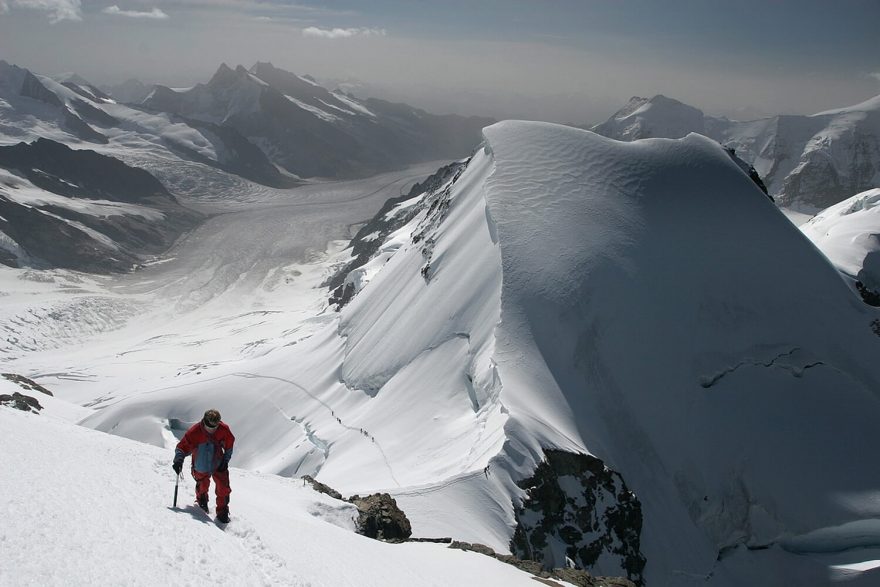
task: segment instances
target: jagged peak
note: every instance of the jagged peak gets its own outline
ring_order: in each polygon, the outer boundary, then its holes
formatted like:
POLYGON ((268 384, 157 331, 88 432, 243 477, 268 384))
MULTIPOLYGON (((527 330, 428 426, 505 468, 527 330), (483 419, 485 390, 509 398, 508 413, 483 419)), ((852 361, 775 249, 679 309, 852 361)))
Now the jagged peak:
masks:
POLYGON ((80 75, 74 72, 67 72, 53 76, 51 78, 60 83, 70 83, 82 86, 92 86, 93 84, 80 75))
POLYGON ((221 85, 225 85, 232 82, 237 78, 236 71, 231 68, 224 62, 219 67, 208 83, 207 86, 221 85))
POLYGON ((249 71, 253 74, 258 75, 260 71, 264 71, 267 70, 271 71, 279 69, 270 62, 262 62, 258 61, 251 67, 249 71))

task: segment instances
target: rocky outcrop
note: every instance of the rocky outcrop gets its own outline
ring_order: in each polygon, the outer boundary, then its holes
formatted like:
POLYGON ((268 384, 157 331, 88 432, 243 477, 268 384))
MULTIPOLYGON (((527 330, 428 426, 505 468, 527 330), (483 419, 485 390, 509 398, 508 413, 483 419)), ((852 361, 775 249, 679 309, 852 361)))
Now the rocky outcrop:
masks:
POLYGON ((12 395, 4 394, 0 394, 0 405, 32 413, 39 413, 43 408, 38 401, 34 397, 24 395, 18 392, 14 392, 12 395))
POLYGON ((622 477, 596 457, 556 450, 546 450, 544 460, 537 468, 533 476, 518 483, 527 496, 515 513, 517 525, 510 548, 517 557, 541 562, 545 568, 562 567, 570 560, 577 569, 589 570, 600 562, 605 571, 612 564, 637 585, 643 584, 642 574, 646 561, 639 548, 642 523, 641 505, 635 494, 629 491, 622 477))
POLYGON ((339 492, 328 486, 316 480, 312 476, 306 475, 301 478, 306 483, 312 485, 313 489, 318 492, 329 496, 335 499, 344 501, 343 496, 339 492))
POLYGON ((357 291, 352 274, 365 265, 375 256, 389 235, 410 222, 413 218, 436 200, 441 189, 460 175, 467 165, 467 161, 458 161, 445 166, 423 181, 414 185, 406 195, 388 200, 370 221, 361 228, 349 244, 352 259, 332 275, 323 285, 331 290, 329 303, 338 311, 350 301, 357 291), (427 194, 419 204, 403 208, 397 213, 391 214, 395 208, 408 201, 427 194))
POLYGON ((725 151, 731 158, 749 177, 763 193, 769 197, 772 202, 773 198, 769 193, 765 184, 754 167, 737 156, 734 148, 730 147, 725 147, 725 151))
POLYGON ((348 502, 356 506, 359 513, 355 521, 357 533, 375 539, 388 542, 403 542, 410 538, 412 533, 411 525, 406 515, 398 506, 395 500, 387 493, 378 493, 362 497, 358 495, 354 495, 349 498, 344 498, 339 492, 307 475, 302 477, 303 482, 311 484, 313 489, 318 492, 339 500, 348 502))
POLYGON ((53 395, 49 390, 32 380, 24 376, 11 373, 4 373, 0 374, 3 378, 14 383, 28 391, 36 391, 52 397, 53 395))
POLYGON ((582 587, 636 587, 632 581, 619 577, 594 576, 584 570, 566 567, 546 569, 538 561, 522 559, 512 555, 506 555, 497 553, 488 546, 457 541, 451 541, 449 548, 456 549, 483 554, 532 574, 536 580, 548 585, 560 585, 554 579, 582 587))
POLYGON ((378 493, 363 497, 356 495, 346 500, 358 507, 359 513, 356 523, 358 533, 371 538, 386 541, 397 542, 404 541, 411 536, 412 532, 410 523, 404 512, 398 507, 396 501, 387 493, 378 493))
MULTIPOLYGON (((32 413, 38 413, 44 408, 35 397, 17 392, 10 394, 0 394, 0 405, 32 413)), ((21 375, 10 373, 2 373, 0 376, 27 391, 35 391, 50 396, 54 395, 50 391, 32 380, 21 375)))

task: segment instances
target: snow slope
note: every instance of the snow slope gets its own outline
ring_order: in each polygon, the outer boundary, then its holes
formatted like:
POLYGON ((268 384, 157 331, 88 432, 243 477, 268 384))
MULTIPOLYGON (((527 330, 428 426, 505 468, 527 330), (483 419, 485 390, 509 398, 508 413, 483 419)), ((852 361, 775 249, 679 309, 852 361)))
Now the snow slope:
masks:
POLYGON ((592 128, 596 133, 621 140, 633 140, 652 137, 679 138, 690 132, 703 134, 735 149, 738 156, 754 166, 773 196, 783 205, 814 213, 858 192, 880 185, 880 95, 850 107, 826 111, 809 116, 795 115, 782 115, 751 121, 736 121, 704 115, 700 110, 664 96, 659 95, 649 99, 635 97, 607 121, 592 128))
MULTIPOLYGON (((168 451, 75 426, 47 413, 31 415, 0 406, 0 466, 6 473, 0 479, 5 514, 0 536, 4 554, 0 559, 0 585, 40 584, 45 585, 193 585, 208 582, 225 585, 369 586, 454 585, 534 585, 531 575, 482 555, 450 549, 438 544, 386 544, 354 534, 355 506, 329 498, 294 480, 232 469, 231 524, 217 525, 192 503, 193 481, 183 475, 176 509, 172 507, 174 483, 168 451)), ((0 393, 10 393, 19 388, 2 379, 0 393)))
MULTIPOLYGON (((192 330, 189 319, 175 326, 188 335, 176 339, 167 323, 140 334, 138 348, 118 348, 116 361, 80 350, 75 363, 91 377, 75 382, 59 375, 57 383, 96 410, 84 424, 168 448, 174 443, 165 430, 196 420, 208 401, 220 409, 243 441, 235 466, 286 476, 310 474, 347 494, 387 489, 408 513, 416 536, 448 535, 506 550, 516 524, 514 507, 525 495, 515 483, 531 474, 546 448, 590 452, 618 472, 642 503, 641 543, 647 584, 776 585, 781 581, 825 585, 839 569, 868 568, 880 539, 869 522, 878 517, 880 473, 865 460, 860 447, 877 445, 879 339, 870 326, 876 315, 856 298, 832 267, 716 143, 698 135, 623 143, 575 129, 539 123, 505 122, 485 129, 485 144, 458 178, 424 200, 420 212, 381 246, 382 265, 340 315, 325 312, 305 327, 282 309, 269 320, 288 329, 260 342, 259 353, 249 352, 235 323, 225 324, 222 337, 192 330), (204 344, 242 348, 222 360, 191 364, 174 374, 162 365, 181 364, 174 351, 196 352, 204 344)), ((609 549, 591 571, 619 575, 622 563, 609 549)))
POLYGON ((801 226, 801 230, 829 259, 843 274, 854 280, 859 280, 867 287, 875 291, 880 291, 880 205, 880 188, 862 192, 823 211, 801 226))

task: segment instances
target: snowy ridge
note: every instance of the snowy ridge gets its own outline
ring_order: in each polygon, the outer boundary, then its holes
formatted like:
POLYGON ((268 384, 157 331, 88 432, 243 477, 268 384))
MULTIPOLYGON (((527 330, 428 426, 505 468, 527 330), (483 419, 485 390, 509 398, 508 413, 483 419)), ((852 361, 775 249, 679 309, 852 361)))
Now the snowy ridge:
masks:
POLYGON ((853 458, 829 421, 856 423, 863 433, 874 434, 864 411, 877 415, 877 372, 869 355, 879 347, 868 319, 825 261, 813 251, 716 144, 699 137, 624 145, 551 125, 506 123, 486 129, 486 152, 476 156, 453 190, 448 224, 435 237, 427 266, 423 247, 402 248, 342 315, 349 337, 344 369, 379 398, 390 375, 420 349, 435 347, 444 333, 465 332, 486 362, 468 363, 474 382, 492 382, 504 417, 505 447, 491 465, 502 485, 505 468, 517 461, 523 470, 507 469, 515 479, 539 460, 542 446, 596 452, 620 472, 642 500, 645 509, 644 548, 650 576, 669 583, 672 569, 688 568, 704 577, 730 573, 723 565, 712 571, 718 552, 740 544, 764 546, 781 537, 850 516, 845 510, 818 508, 835 486, 816 483, 809 469, 773 473, 777 460, 797 461, 801 449, 777 437, 774 413, 791 410, 786 394, 810 393, 824 407, 802 413, 804 442, 823 447, 823 457, 841 486, 875 487, 878 479, 856 473, 844 463, 853 458), (483 339, 466 318, 483 312, 482 324, 494 326, 495 294, 475 298, 489 274, 498 277, 481 231, 500 248, 502 267, 500 320, 491 338, 483 339), (815 288, 815 279, 823 284, 806 304, 837 308, 822 326, 796 325, 801 310, 778 308, 779 288, 801 293, 815 288), (724 431, 741 426, 722 405, 739 405, 763 453, 750 453, 744 462, 724 431), (727 220, 705 226, 711 208, 756 227, 759 241, 744 260, 727 220), (777 286, 779 267, 757 257, 760 249, 799 258, 802 265, 777 286), (803 341, 780 372, 771 369, 779 350, 754 344, 761 341, 803 341), (450 241, 444 239, 465 225, 465 201, 487 218, 485 226, 450 241), (839 352, 825 338, 833 330, 846 340, 850 329, 861 334, 855 358, 839 352), (411 278, 407 287, 426 289, 419 297, 384 283, 401 283, 404 272, 426 274, 430 276, 426 286, 411 278), (829 376, 861 409, 841 408, 836 397, 823 396, 829 376), (758 399, 747 389, 774 389, 778 395, 754 413, 747 406, 758 399), (726 321, 750 307, 753 317, 723 336, 726 321), (729 366, 731 370, 708 387, 728 391, 706 398, 704 382, 729 366), (642 311, 641 295, 659 298, 663 313, 642 311), (470 267, 458 263, 449 242, 471 251, 470 267), (450 298, 471 300, 462 314, 445 311, 450 298), (782 507, 777 498, 799 493, 798 502, 782 507), (702 396, 702 409, 686 408, 691 395, 702 396), (368 342, 381 331, 387 336, 381 349, 368 342), (689 234, 699 245, 680 242, 676 234, 689 234), (414 330, 414 320, 429 320, 426 330, 414 330), (388 349, 394 340, 407 340, 406 348, 388 349), (758 272, 760 288, 744 288, 758 272), (468 193, 479 188, 487 204, 468 193), (468 269, 463 279, 443 279, 468 269), (360 348, 378 351, 362 359, 360 348), (805 511, 813 511, 813 522, 804 520, 805 511), (650 393, 660 380, 663 393, 650 393))

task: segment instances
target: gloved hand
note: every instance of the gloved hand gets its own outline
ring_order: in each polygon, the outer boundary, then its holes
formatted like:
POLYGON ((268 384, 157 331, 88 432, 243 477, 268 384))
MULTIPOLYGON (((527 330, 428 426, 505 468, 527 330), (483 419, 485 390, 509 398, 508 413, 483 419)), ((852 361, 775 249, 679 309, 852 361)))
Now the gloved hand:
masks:
POLYGON ((183 466, 183 460, 181 459, 175 459, 173 462, 172 467, 175 473, 175 474, 179 475, 181 473, 183 466))
POLYGON ((224 472, 228 471, 228 461, 222 460, 219 464, 217 468, 218 473, 219 472, 224 472))

